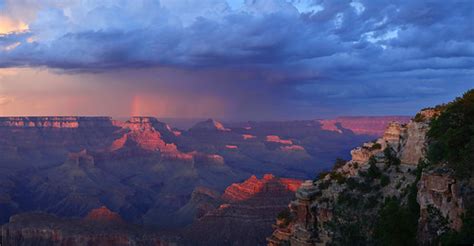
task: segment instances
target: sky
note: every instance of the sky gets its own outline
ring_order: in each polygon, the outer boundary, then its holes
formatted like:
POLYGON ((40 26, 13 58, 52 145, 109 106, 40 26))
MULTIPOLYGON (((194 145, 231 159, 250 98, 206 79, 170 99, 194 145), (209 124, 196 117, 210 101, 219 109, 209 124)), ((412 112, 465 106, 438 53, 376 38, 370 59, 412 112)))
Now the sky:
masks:
POLYGON ((359 0, 355 1, 329 0, 87 0, 0 0, 0 116, 23 115, 106 115, 116 117, 135 115, 186 118, 209 118, 244 120, 269 120, 326 118, 341 115, 412 115, 422 108, 449 101, 474 86, 474 3, 470 1, 359 0))

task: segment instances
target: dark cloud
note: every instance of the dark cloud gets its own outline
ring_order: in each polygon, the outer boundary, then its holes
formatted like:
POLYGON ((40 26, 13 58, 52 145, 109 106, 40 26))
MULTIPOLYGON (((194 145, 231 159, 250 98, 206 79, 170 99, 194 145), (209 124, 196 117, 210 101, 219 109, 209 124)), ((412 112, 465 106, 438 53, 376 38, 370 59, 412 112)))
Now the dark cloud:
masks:
MULTIPOLYGON (((37 17, 31 21, 29 32, 4 34, 0 38, 0 67, 25 66, 44 66, 68 71, 105 72, 126 68, 163 67, 187 70, 212 70, 227 74, 218 82, 223 89, 216 92, 221 94, 230 89, 251 90, 268 95, 260 98, 268 103, 278 100, 291 109, 295 104, 303 110, 315 105, 333 107, 337 104, 362 108, 369 102, 384 99, 395 103, 410 99, 415 101, 426 97, 432 102, 442 94, 452 96, 467 88, 473 87, 474 51, 474 4, 470 1, 424 1, 402 0, 396 1, 380 0, 376 1, 282 0, 249 0, 239 8, 232 9, 225 1, 209 0, 190 2, 193 6, 183 4, 179 1, 140 0, 131 2, 101 1, 70 1, 60 4, 53 1, 37 8, 37 17), (234 76, 245 71, 247 76, 234 76)), ((5 8, 19 3, 6 1, 5 8)), ((257 97, 252 102, 259 103, 257 97)))

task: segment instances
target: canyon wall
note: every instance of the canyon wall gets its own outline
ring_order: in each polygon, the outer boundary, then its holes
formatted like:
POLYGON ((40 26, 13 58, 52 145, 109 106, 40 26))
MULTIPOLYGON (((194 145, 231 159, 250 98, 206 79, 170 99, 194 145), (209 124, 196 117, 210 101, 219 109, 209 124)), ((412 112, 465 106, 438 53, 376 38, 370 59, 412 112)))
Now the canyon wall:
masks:
POLYGON ((286 218, 278 218, 273 234, 267 238, 268 245, 298 245, 354 244, 370 244, 375 242, 382 243, 380 223, 391 223, 380 221, 383 216, 389 216, 395 212, 384 215, 383 211, 389 208, 407 209, 403 217, 413 225, 418 224, 417 230, 397 235, 403 239, 409 236, 412 244, 415 238, 422 244, 430 244, 437 237, 448 231, 459 231, 462 226, 462 216, 465 212, 465 206, 463 202, 463 193, 469 185, 454 176, 453 170, 441 164, 424 168, 425 159, 427 146, 427 135, 430 121, 439 114, 431 109, 420 111, 421 117, 406 124, 394 122, 389 125, 381 138, 357 148, 351 151, 352 159, 342 166, 336 167, 329 174, 322 174, 317 181, 306 181, 296 192, 296 200, 288 204, 291 212, 286 218), (415 197, 419 207, 412 209, 415 197), (357 228, 355 233, 349 228, 357 228))

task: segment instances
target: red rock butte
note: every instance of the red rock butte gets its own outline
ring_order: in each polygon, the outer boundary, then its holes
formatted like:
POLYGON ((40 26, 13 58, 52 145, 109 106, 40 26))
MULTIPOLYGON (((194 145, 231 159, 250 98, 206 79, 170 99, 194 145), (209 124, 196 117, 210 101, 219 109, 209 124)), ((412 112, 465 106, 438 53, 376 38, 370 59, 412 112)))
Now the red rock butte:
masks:
POLYGON ((262 179, 258 179, 254 174, 248 179, 242 183, 235 183, 227 188, 222 196, 222 199, 229 202, 233 202, 247 200, 259 195, 260 194, 278 193, 287 192, 295 192, 300 185, 301 185, 302 181, 297 179, 281 178, 276 177, 271 174, 265 174, 262 179))
POLYGON ((95 209, 91 210, 87 215, 84 219, 88 221, 107 222, 120 223, 124 223, 123 219, 122 219, 118 213, 113 212, 106 207, 107 206, 102 206, 102 207, 95 209))

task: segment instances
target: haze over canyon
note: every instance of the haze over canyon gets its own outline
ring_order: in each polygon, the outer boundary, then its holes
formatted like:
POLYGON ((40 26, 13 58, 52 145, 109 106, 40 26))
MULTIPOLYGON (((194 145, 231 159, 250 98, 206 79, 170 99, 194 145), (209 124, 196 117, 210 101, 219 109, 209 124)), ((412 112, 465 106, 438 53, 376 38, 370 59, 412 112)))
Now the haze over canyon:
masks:
POLYGON ((139 0, 0 0, 0 246, 166 245, 215 246, 430 245, 474 244, 474 225, 473 151, 474 5, 470 0, 444 1, 440 0, 139 0))

